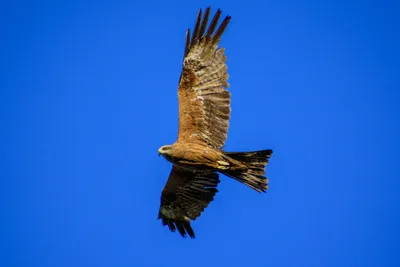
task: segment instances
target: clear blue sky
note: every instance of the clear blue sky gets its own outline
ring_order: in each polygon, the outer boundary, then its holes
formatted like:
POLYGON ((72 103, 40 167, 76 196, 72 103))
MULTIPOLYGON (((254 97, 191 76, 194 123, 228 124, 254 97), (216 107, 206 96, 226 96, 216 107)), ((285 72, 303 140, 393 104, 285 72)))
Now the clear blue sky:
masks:
POLYGON ((90 1, 9 2, 2 7, 0 19, 1 39, 0 63, 1 173, 0 185, 1 215, 1 266, 72 266, 399 266, 399 151, 400 49, 399 5, 394 1, 285 1, 112 1, 97 3, 90 1), (267 194, 259 194, 224 176, 215 200, 194 224, 197 240, 183 239, 162 226, 157 217, 161 192, 172 166, 156 152, 161 145, 174 143, 177 133, 177 83, 180 75, 186 27, 193 26, 198 9, 209 4, 232 16, 232 21, 223 37, 222 45, 226 47, 232 95, 232 116, 226 150, 241 151, 272 148, 275 152, 267 169, 271 187, 267 194))

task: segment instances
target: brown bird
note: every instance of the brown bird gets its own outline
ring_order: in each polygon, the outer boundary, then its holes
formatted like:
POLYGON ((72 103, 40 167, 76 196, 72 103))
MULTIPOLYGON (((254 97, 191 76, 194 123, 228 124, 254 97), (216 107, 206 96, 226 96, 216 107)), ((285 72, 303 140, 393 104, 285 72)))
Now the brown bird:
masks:
POLYGON ((161 196, 161 203, 158 216, 164 226, 167 225, 172 232, 178 231, 185 238, 187 233, 192 239, 196 236, 190 224, 191 220, 195 220, 211 202, 218 191, 219 173, 226 175, 246 185, 259 192, 265 192, 268 188, 268 180, 265 176, 265 168, 272 154, 272 150, 264 150, 249 152, 226 152, 222 150, 226 140, 231 110, 230 105, 230 92, 224 89, 230 87, 227 81, 228 77, 224 48, 217 48, 221 38, 232 17, 226 16, 218 28, 217 27, 221 12, 218 8, 207 29, 210 12, 209 6, 202 16, 202 9, 199 10, 193 33, 187 30, 183 66, 178 88, 179 112, 179 131, 177 140, 174 144, 162 146, 157 152, 173 164, 172 170, 161 196))

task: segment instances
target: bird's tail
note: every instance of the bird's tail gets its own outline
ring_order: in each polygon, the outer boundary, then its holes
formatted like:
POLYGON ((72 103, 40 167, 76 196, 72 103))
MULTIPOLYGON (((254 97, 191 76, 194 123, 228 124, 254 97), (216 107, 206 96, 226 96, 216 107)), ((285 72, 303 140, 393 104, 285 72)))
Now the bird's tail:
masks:
POLYGON ((259 150, 261 151, 245 152, 225 152, 225 156, 226 155, 235 160, 239 161, 244 164, 247 165, 247 169, 229 171, 229 170, 222 172, 226 175, 246 185, 259 192, 265 192, 268 188, 268 180, 265 176, 265 169, 272 154, 272 150, 259 150))

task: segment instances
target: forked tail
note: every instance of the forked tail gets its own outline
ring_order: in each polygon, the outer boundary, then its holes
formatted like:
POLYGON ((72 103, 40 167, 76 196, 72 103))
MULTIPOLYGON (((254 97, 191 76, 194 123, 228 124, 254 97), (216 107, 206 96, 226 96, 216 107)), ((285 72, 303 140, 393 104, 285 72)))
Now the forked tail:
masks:
POLYGON ((265 176, 265 169, 272 154, 272 150, 259 150, 261 151, 245 152, 225 152, 225 154, 233 159, 245 164, 249 167, 244 170, 225 171, 224 174, 246 185, 259 192, 265 192, 268 188, 268 180, 265 176))

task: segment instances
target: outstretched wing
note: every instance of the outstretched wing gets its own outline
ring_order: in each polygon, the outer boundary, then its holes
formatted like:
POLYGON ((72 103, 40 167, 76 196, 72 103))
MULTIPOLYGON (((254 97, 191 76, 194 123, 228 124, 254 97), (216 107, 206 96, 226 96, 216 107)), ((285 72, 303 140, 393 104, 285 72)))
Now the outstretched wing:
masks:
POLYGON ((189 221, 194 220, 198 217, 214 198, 215 194, 219 191, 216 188, 219 182, 219 174, 212 172, 204 172, 192 171, 174 166, 173 167, 167 182, 162 192, 160 209, 159 210, 158 219, 161 219, 164 226, 168 225, 169 229, 173 232, 177 229, 182 236, 185 237, 186 233, 192 238, 196 237, 189 221))
POLYGON ((227 81, 228 77, 224 48, 217 49, 218 43, 230 20, 230 16, 226 16, 216 31, 221 12, 218 8, 206 32, 207 25, 210 14, 210 6, 205 11, 203 17, 201 8, 198 14, 193 34, 190 37, 190 29, 187 30, 183 67, 179 83, 178 93, 179 103, 179 127, 178 142, 201 143, 205 143, 214 148, 218 149, 223 147, 227 137, 231 109, 230 106, 230 92, 224 89, 230 87, 227 81))

